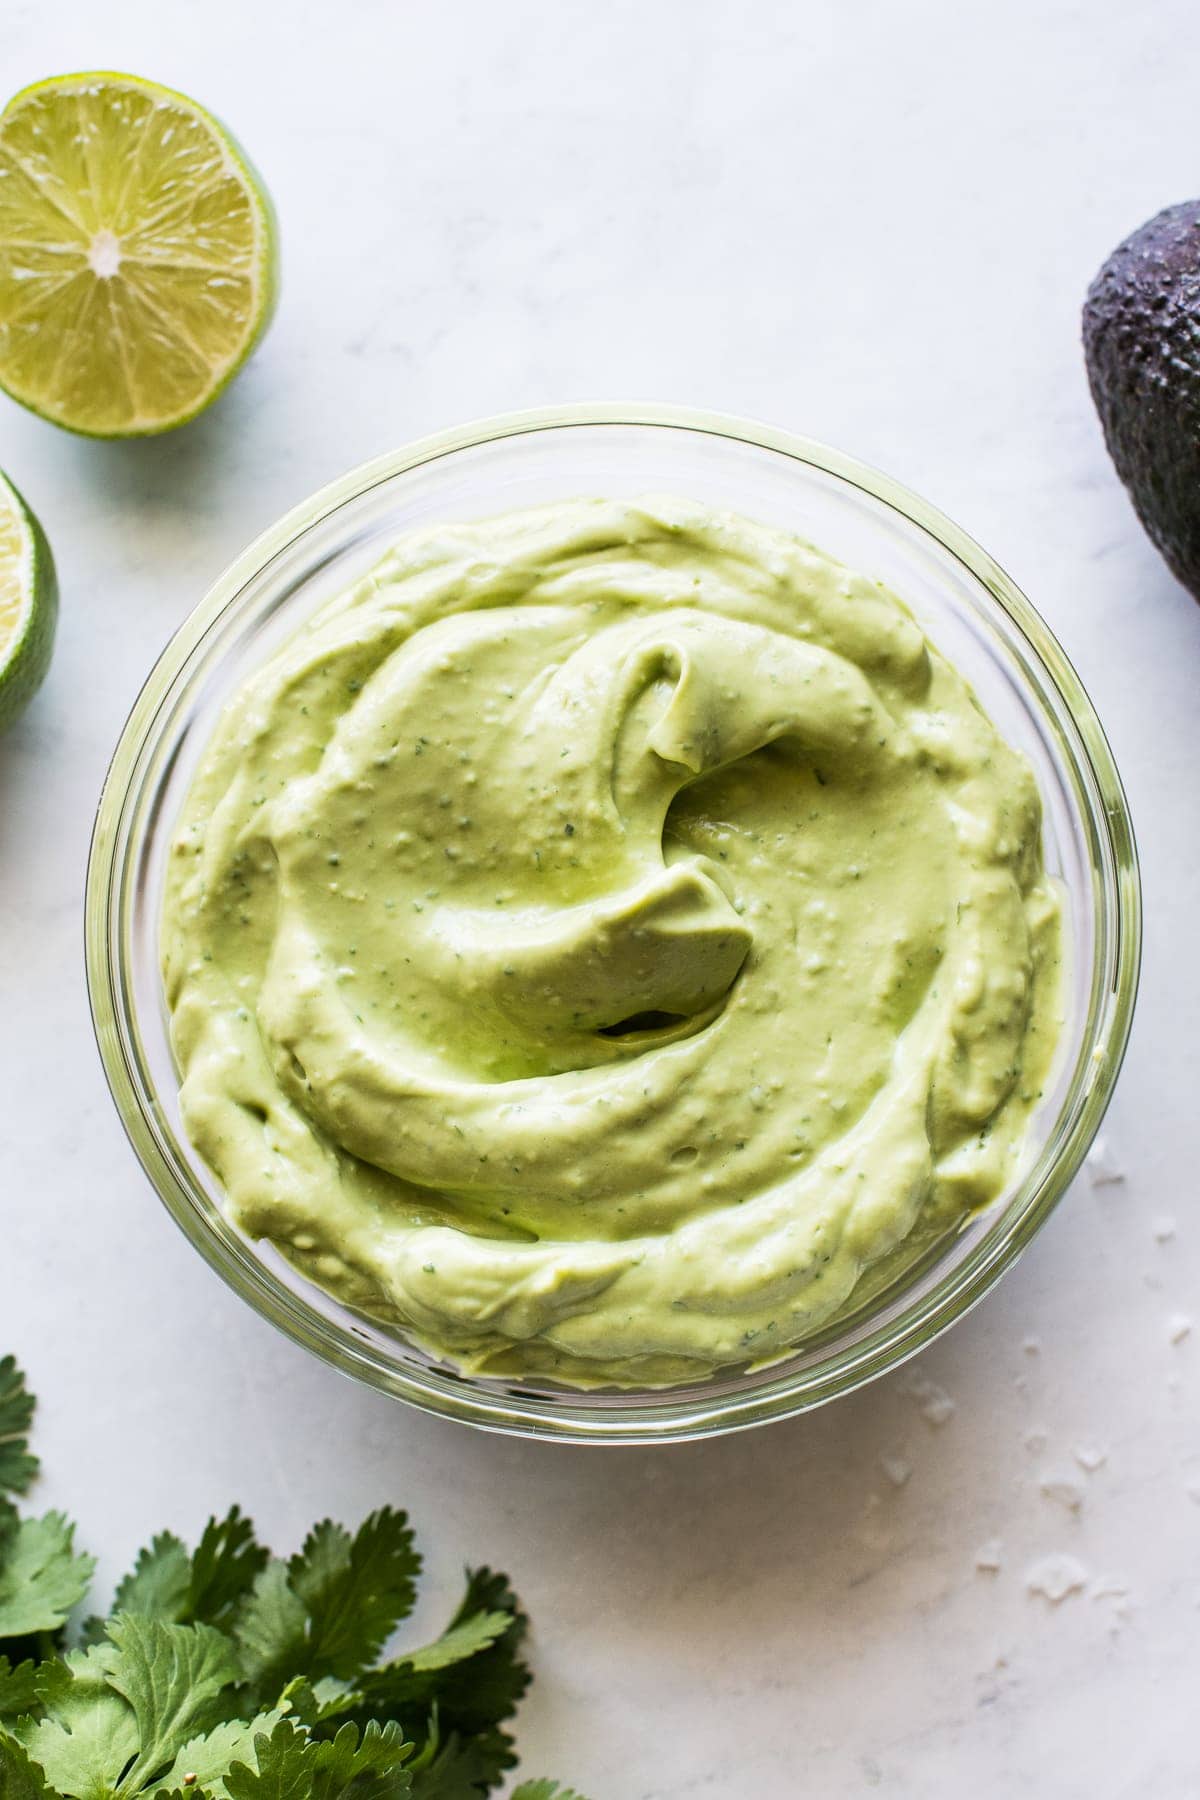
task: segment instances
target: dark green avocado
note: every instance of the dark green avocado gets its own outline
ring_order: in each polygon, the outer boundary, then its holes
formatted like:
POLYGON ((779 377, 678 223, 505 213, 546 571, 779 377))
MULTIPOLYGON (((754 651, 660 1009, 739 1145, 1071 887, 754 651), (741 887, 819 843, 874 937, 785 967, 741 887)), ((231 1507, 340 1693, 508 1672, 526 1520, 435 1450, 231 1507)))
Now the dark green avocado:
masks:
POLYGON ((1108 258, 1089 289, 1083 313, 1083 335, 1089 382, 1112 459, 1147 531, 1180 581, 1200 600, 1200 199, 1166 208, 1124 241, 1108 258))

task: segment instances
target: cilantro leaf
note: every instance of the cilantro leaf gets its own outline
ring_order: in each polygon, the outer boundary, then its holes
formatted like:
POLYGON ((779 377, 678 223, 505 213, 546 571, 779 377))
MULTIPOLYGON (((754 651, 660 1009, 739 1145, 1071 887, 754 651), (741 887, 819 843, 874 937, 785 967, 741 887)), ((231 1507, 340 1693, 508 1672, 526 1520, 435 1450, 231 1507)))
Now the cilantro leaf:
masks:
POLYGON ((23 1715, 32 1713, 40 1702, 37 1665, 30 1659, 13 1667, 7 1657, 0 1656, 0 1726, 6 1720, 14 1720, 23 1715))
POLYGON ((529 1670, 520 1659, 519 1651, 528 1623, 505 1577, 486 1568, 469 1571, 466 1595, 450 1624, 453 1631, 479 1612, 504 1612, 509 1618, 508 1628, 480 1653, 430 1676, 442 1730, 477 1738, 490 1755, 495 1771, 493 1782, 514 1762, 509 1738, 495 1728, 512 1716, 530 1681, 529 1670))
MULTIPOLYGON (((225 1630, 250 1593, 255 1579, 268 1560, 268 1552, 256 1543, 252 1526, 235 1505, 224 1519, 209 1518, 193 1556, 176 1536, 164 1531, 139 1553, 133 1570, 118 1584, 110 1616, 126 1611, 178 1624, 204 1623, 225 1630)), ((88 1622, 88 1634, 94 1639, 103 1632, 102 1621, 88 1622)))
POLYGON ((60 1630, 73 1607, 85 1596, 94 1566, 94 1558, 73 1552, 73 1526, 60 1514, 51 1511, 39 1519, 22 1519, 4 1526, 0 1534, 0 1640, 60 1630))
MULTIPOLYGON (((191 1560, 184 1544, 171 1533, 165 1531, 139 1552, 133 1570, 122 1579, 116 1589, 110 1615, 127 1612, 171 1622, 183 1623, 191 1574, 191 1560)), ((102 1620, 98 1630, 103 1633, 102 1620)))
POLYGON ((108 1685, 125 1699, 133 1714, 139 1748, 135 1763, 122 1775, 122 1787, 132 1793, 167 1766, 187 1738, 215 1721, 215 1698, 238 1678, 238 1665, 230 1641, 211 1627, 171 1625, 125 1613, 112 1621, 108 1634, 115 1651, 108 1672, 108 1685))
MULTIPOLYGON (((85 1649, 51 1654, 89 1583, 94 1561, 74 1548, 74 1527, 60 1513, 23 1520, 8 1496, 25 1491, 38 1466, 27 1445, 34 1404, 13 1358, 0 1359, 0 1800, 482 1800, 515 1762, 511 1739, 503 1729, 529 1682, 519 1651, 527 1623, 505 1578, 486 1569, 469 1572, 464 1599, 440 1637, 377 1668, 383 1645, 412 1607, 420 1564, 405 1514, 385 1506, 352 1534, 327 1519, 313 1528, 299 1553, 287 1561, 271 1558, 238 1508, 208 1522, 193 1553, 170 1531, 153 1539, 118 1586, 109 1617, 84 1624, 85 1649)), ((570 1790, 546 1781, 524 1783, 513 1800, 581 1800, 570 1790)))
POLYGON ((513 1792, 510 1800, 584 1800, 577 1792, 554 1781, 543 1778, 521 1783, 513 1792))
POLYGON ((260 1571, 236 1621, 235 1632, 246 1673, 260 1696, 274 1698, 288 1679, 300 1675, 314 1681, 328 1677, 350 1682, 372 1663, 398 1621, 411 1610, 420 1563, 405 1514, 385 1508, 369 1516, 354 1536, 327 1520, 315 1527, 290 1563, 270 1562, 260 1571))
POLYGON ((307 1691, 311 1723, 316 1724, 351 1714, 365 1716, 375 1713, 395 1715, 414 1709, 423 1720, 436 1702, 438 1686, 430 1677, 485 1650, 510 1630, 514 1622, 511 1613, 484 1611, 453 1623, 439 1638, 375 1670, 370 1670, 354 1684, 326 1681, 307 1691))
POLYGON ((516 1654, 528 1624, 505 1577, 484 1568, 468 1572, 467 1590, 446 1631, 432 1645, 364 1675, 356 1685, 363 1702, 375 1710, 417 1706, 427 1713, 436 1704, 443 1728, 473 1733, 486 1730, 511 1716, 529 1683, 529 1673, 516 1654))
POLYGON ((252 1759, 255 1739, 260 1736, 269 1736, 282 1716, 280 1711, 274 1710, 249 1720, 231 1719, 216 1725, 211 1731, 188 1740, 178 1751, 174 1762, 163 1778, 163 1789, 155 1793, 179 1791, 203 1794, 206 1800, 228 1800, 224 1777, 234 1762, 245 1762, 252 1759))
POLYGON ((16 1740, 0 1731, 0 1800, 55 1800, 52 1790, 46 1783, 42 1772, 16 1740))
POLYGON ((505 1577, 486 1568, 468 1572, 467 1592, 449 1627, 452 1632, 480 1613, 502 1612, 509 1618, 507 1629, 485 1648, 467 1660, 427 1674, 439 1731, 447 1737, 450 1745, 469 1746, 477 1790, 484 1794, 497 1785, 516 1762, 511 1736, 499 1727, 513 1714, 531 1679, 519 1653, 528 1623, 505 1577))
MULTIPOLYGON (((312 1684, 302 1678, 286 1688, 287 1703, 317 1737, 328 1737, 345 1721, 364 1729, 375 1718, 397 1719, 421 1748, 413 1766, 413 1794, 424 1800, 476 1800, 496 1785, 513 1762, 511 1740, 498 1726, 513 1711, 528 1682, 528 1673, 516 1656, 526 1622, 504 1577, 483 1569, 469 1574, 466 1594, 446 1630, 431 1643, 346 1683, 326 1676, 312 1684)), ((259 1588, 280 1584, 281 1574, 268 1571, 259 1588)), ((295 1651, 278 1651, 275 1666, 282 1666, 295 1651)), ((253 1624, 267 1608, 258 1606, 244 1626, 253 1624)))
POLYGON ((300 1677, 287 1684, 279 1705, 295 1719, 312 1728, 333 1719, 340 1719, 357 1698, 351 1685, 325 1677, 314 1684, 300 1677))
POLYGON ((255 1738, 253 1764, 237 1763, 224 1779, 229 1800, 407 1800, 412 1792, 411 1779, 404 1765, 412 1750, 397 1725, 372 1723, 360 1734, 356 1727, 346 1723, 332 1740, 314 1740, 302 1729, 282 1719, 268 1735, 255 1738))
POLYGON ((185 1622, 209 1624, 225 1630, 250 1593, 256 1578, 269 1561, 269 1551, 257 1543, 251 1523, 235 1505, 223 1519, 209 1518, 192 1559, 185 1622))
POLYGON ((244 1673, 257 1694, 276 1697, 294 1672, 303 1669, 307 1615, 305 1608, 290 1586, 287 1564, 272 1558, 258 1576, 233 1631, 244 1673))
POLYGON ((61 1794, 87 1800, 99 1795, 134 1796, 145 1792, 174 1761, 182 1746, 217 1720, 218 1697, 239 1673, 232 1647, 223 1635, 206 1626, 180 1626, 123 1614, 112 1622, 105 1643, 44 1666, 40 1692, 46 1715, 36 1722, 22 1721, 15 1732, 61 1794))
POLYGON ((289 1563, 290 1584, 308 1612, 308 1672, 351 1680, 373 1661, 398 1622, 412 1610, 421 1564, 405 1514, 385 1506, 365 1520, 352 1540, 343 1528, 326 1521, 313 1529, 300 1553, 289 1563))
POLYGON ((414 1769, 414 1794, 425 1800, 476 1800, 496 1786, 515 1762, 511 1738, 499 1727, 514 1711, 530 1679, 518 1653, 527 1623, 505 1578, 485 1568, 468 1573, 467 1590, 445 1633, 434 1644, 362 1675, 342 1701, 330 1703, 329 1713, 346 1715, 360 1725, 372 1716, 400 1716, 422 1752, 414 1769))
POLYGON ((511 1613, 500 1611, 483 1611, 463 1619, 451 1626, 437 1639, 428 1645, 406 1654, 401 1661, 416 1674, 423 1674, 445 1669, 476 1655, 493 1644, 512 1628, 513 1620, 511 1613))
POLYGON ((413 1774, 413 1800, 480 1800, 496 1783, 487 1757, 473 1742, 456 1736, 435 1747, 432 1743, 426 1747, 434 1752, 413 1774))
POLYGON ((0 1359, 0 1494, 25 1492, 37 1471, 38 1459, 27 1452, 28 1434, 35 1407, 34 1397, 26 1391, 24 1375, 11 1355, 0 1359))
POLYGON ((43 1771, 52 1789, 72 1800, 91 1800, 93 1796, 111 1794, 121 1773, 138 1752, 135 1721, 128 1705, 108 1686, 107 1673, 112 1653, 107 1645, 72 1654, 63 1661, 46 1662, 38 1680, 47 1715, 36 1722, 21 1720, 14 1733, 43 1771))

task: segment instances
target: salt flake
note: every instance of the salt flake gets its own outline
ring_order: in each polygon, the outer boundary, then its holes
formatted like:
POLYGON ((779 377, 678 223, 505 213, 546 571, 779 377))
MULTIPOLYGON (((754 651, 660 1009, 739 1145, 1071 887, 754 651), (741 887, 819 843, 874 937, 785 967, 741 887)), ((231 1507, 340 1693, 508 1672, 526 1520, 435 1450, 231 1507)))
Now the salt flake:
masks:
POLYGON ((912 1464, 902 1456, 884 1453, 879 1459, 880 1466, 887 1479, 897 1488, 903 1487, 912 1475, 912 1464))
POLYGON ((1042 1480, 1040 1484, 1041 1491, 1044 1497, 1064 1507, 1073 1514, 1079 1512, 1083 1503, 1083 1491, 1079 1484, 1070 1479, 1061 1477, 1051 1477, 1042 1480))
POLYGON ((922 1415, 930 1425, 940 1426, 946 1423, 956 1412, 956 1403, 944 1388, 917 1370, 912 1370, 904 1380, 905 1391, 915 1400, 922 1415))
POLYGON ((1123 1184, 1125 1180, 1125 1174, 1116 1161, 1107 1140, 1098 1136, 1084 1162, 1091 1185, 1095 1188, 1123 1184))
POLYGON ((1029 1567, 1026 1574, 1026 1585, 1029 1593, 1043 1597, 1056 1607, 1070 1596, 1083 1590, 1088 1580, 1088 1571, 1076 1558, 1064 1553, 1050 1553, 1029 1567))
POLYGON ((1078 1465, 1090 1474, 1095 1472, 1107 1462, 1107 1452, 1097 1447, 1089 1445, 1079 1445, 1072 1451, 1078 1465))

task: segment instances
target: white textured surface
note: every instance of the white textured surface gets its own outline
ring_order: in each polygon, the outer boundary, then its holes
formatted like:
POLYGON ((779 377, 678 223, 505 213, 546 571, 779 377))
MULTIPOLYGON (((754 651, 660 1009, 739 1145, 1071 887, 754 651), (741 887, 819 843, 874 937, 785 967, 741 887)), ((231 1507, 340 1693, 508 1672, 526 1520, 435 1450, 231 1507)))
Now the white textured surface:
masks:
POLYGON ((1195 0, 1024 0, 988 9, 951 0, 605 0, 378 2, 5 0, 0 28, 4 85, 79 66, 128 67, 192 91, 233 124, 273 187, 285 233, 285 294, 275 328, 247 374, 212 415, 166 442, 120 447, 72 441, 0 400, 0 459, 44 518, 65 585, 61 640, 45 696, 0 749, 0 1342, 21 1352, 42 1395, 43 1500, 71 1505, 108 1576, 155 1527, 195 1531, 207 1509, 241 1498, 282 1546, 323 1510, 351 1519, 385 1499, 410 1505, 430 1552, 436 1598, 465 1557, 501 1560, 533 1610, 538 1680, 521 1725, 527 1769, 568 1776, 595 1800, 983 1795, 1194 1800, 1200 1517, 1200 1341, 1178 1328, 1196 1309, 1200 1260, 1196 1123, 1200 876, 1200 616, 1143 539, 1104 456, 1077 352, 1077 309, 1093 269, 1125 231, 1196 184, 1195 0), (465 417, 546 400, 635 396, 727 408, 826 438, 884 466, 944 506, 1007 564, 1067 643, 1108 726, 1140 829, 1149 918, 1142 1002, 1097 1184, 1085 1175, 1021 1267, 922 1364, 956 1406, 941 1424, 896 1380, 811 1418, 728 1441, 661 1451, 576 1451, 483 1438, 357 1390, 280 1339, 220 1287, 165 1218, 121 1137, 91 1042, 81 966, 81 893, 91 809, 126 708, 163 642, 231 555, 289 504, 368 454, 465 417), (1042 1490, 1070 1478, 1079 1510, 1042 1490))

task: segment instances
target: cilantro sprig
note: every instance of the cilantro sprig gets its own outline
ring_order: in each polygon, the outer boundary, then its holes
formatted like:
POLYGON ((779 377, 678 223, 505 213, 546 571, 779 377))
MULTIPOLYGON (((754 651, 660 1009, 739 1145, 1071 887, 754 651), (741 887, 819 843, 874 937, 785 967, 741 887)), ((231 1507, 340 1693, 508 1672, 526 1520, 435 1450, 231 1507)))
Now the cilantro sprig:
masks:
MULTIPOLYGON (((26 1492, 39 1466, 27 1443, 35 1404, 12 1357, 0 1360, 0 1800, 479 1800, 498 1786, 517 1760, 506 1727, 530 1680, 520 1652, 527 1622, 505 1577, 485 1568, 467 1571, 464 1597, 439 1636, 423 1646, 384 1654, 415 1601, 421 1562, 405 1513, 384 1506, 352 1533, 328 1519, 314 1526, 298 1553, 286 1559, 273 1556, 238 1509, 207 1523, 194 1550, 169 1532, 154 1538, 118 1586, 108 1615, 88 1618, 72 1643, 67 1622, 88 1591, 94 1560, 74 1550, 73 1525, 58 1513, 22 1518, 12 1497, 26 1492)), ((511 1800, 582 1800, 575 1792, 550 1781, 529 1781, 516 1789, 511 1800)))

